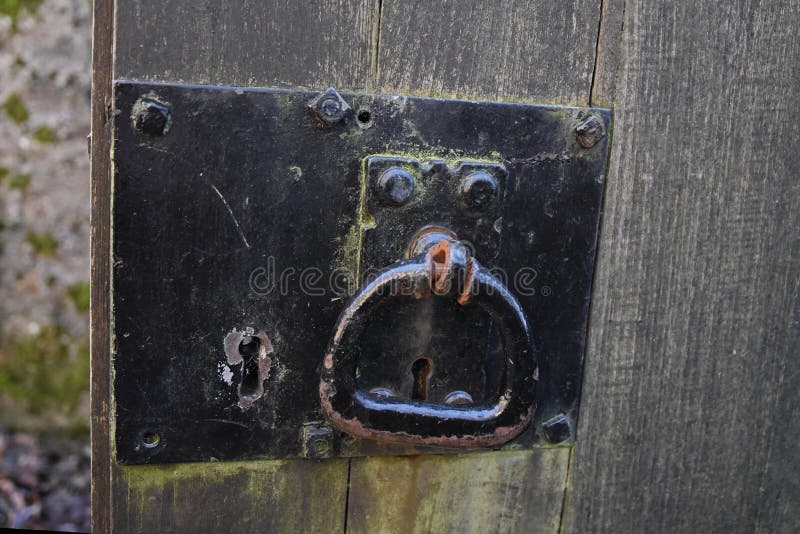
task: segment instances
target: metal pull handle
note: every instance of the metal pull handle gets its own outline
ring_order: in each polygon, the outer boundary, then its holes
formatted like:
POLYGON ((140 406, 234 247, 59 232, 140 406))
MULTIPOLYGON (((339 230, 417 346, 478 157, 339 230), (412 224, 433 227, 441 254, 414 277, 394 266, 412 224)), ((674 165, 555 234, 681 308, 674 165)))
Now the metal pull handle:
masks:
POLYGON ((355 295, 340 316, 324 360, 320 388, 321 407, 335 428, 357 437, 409 443, 455 447, 480 447, 500 445, 518 436, 528 426, 534 410, 536 365, 532 348, 530 330, 521 306, 505 285, 495 277, 474 258, 469 256, 465 247, 451 238, 418 244, 417 254, 410 259, 399 261, 381 272, 355 295), (499 396, 490 403, 467 405, 450 405, 388 397, 357 388, 356 369, 360 355, 359 340, 373 311, 388 299, 399 298, 456 298, 459 304, 466 306, 476 304, 482 307, 499 326, 505 359, 505 371, 499 396))

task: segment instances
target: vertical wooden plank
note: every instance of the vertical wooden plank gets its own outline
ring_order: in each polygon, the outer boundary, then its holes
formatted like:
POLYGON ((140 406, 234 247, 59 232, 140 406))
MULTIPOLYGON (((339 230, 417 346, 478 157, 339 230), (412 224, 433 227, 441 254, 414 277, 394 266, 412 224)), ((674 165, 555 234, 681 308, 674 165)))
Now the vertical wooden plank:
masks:
POLYGON ((94 532, 109 532, 111 525, 110 505, 111 500, 110 443, 109 425, 110 377, 110 249, 111 175, 110 149, 112 137, 111 116, 111 85, 113 74, 113 36, 114 0, 95 0, 94 5, 92 57, 91 146, 91 288, 90 333, 91 369, 91 445, 92 453, 91 472, 92 528, 94 532))
MULTIPOLYGON (((106 58, 110 65, 99 81, 110 89, 111 20, 116 20, 114 78, 253 86, 336 87, 363 90, 369 85, 377 24, 377 5, 374 0, 236 2, 135 0, 117 3, 116 19, 100 7, 95 26, 103 28, 103 41, 95 41, 97 69, 99 59, 106 58)), ((93 317, 95 349, 93 363, 95 403, 93 426, 97 467, 95 474, 95 528, 96 532, 245 531, 343 531, 344 525, 349 460, 261 462, 121 467, 109 461, 109 406, 108 323, 109 203, 110 199, 109 158, 110 129, 106 110, 111 110, 110 93, 105 93, 106 100, 95 99, 95 120, 105 129, 104 145, 95 144, 95 155, 105 154, 104 167, 95 167, 93 246, 97 277, 93 277, 93 317)), ((96 3, 110 8, 113 2, 96 3)))
POLYGON ((546 533, 558 531, 566 474, 570 451, 566 447, 531 451, 491 452, 476 455, 356 458, 352 460, 351 486, 348 513, 348 532, 361 533, 460 532, 546 533))
POLYGON ((301 2, 290 0, 261 1, 257 0, 201 0, 190 2, 147 0, 119 2, 117 33, 116 78, 223 85, 324 88, 333 85, 340 89, 365 89, 371 76, 370 66, 374 49, 372 42, 377 23, 376 0, 313 0, 301 2))
POLYGON ((404 1, 384 0, 380 22, 379 85, 382 92, 424 95, 527 101, 586 105, 589 99, 601 2, 585 2, 574 0, 564 2, 512 0, 493 2, 425 0, 404 1))
POLYGON ((671 0, 626 3, 615 96, 615 127, 591 317, 590 336, 570 502, 570 532, 800 532, 800 448, 800 375, 797 371, 800 333, 800 154, 795 145, 799 130, 793 112, 800 90, 800 40, 797 36, 800 1, 780 0, 766 4, 749 0, 692 4, 671 0))
MULTIPOLYGON (((383 0, 380 24, 378 76, 380 91, 421 95, 584 104, 589 101, 600 11, 600 2, 511 2, 435 1, 431 2, 383 0)), ((348 513, 348 532, 558 532, 569 461, 569 449, 550 449, 507 453, 482 453, 472 455, 353 459, 351 468, 348 513)))

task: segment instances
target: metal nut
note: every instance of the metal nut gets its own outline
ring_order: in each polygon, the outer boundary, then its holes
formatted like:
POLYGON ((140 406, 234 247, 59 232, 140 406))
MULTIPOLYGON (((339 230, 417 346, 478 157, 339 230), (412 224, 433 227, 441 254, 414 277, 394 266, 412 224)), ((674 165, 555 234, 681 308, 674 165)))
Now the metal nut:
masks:
POLYGON ((382 197, 385 202, 397 206, 403 205, 408 202, 412 197, 415 191, 415 178, 409 171, 400 167, 392 167, 383 172, 378 181, 378 186, 382 197))
POLYGON ((142 98, 134 106, 133 120, 135 128, 145 134, 156 136, 162 136, 166 134, 171 124, 171 112, 168 106, 154 100, 142 98))
POLYGON ((305 424, 302 430, 303 455, 308 458, 323 458, 330 457, 333 453, 333 430, 329 427, 314 423, 305 424))
POLYGON ((606 135, 605 129, 602 120, 596 116, 592 115, 584 120, 576 127, 575 131, 577 140, 580 145, 585 148, 591 148, 606 135))
POLYGON ((343 120, 351 108, 332 86, 309 103, 309 107, 313 110, 323 126, 330 127, 343 120))
POLYGON ((572 432, 568 418, 563 415, 559 415, 550 419, 543 424, 543 429, 545 437, 550 444, 558 444, 564 442, 572 437, 572 432))

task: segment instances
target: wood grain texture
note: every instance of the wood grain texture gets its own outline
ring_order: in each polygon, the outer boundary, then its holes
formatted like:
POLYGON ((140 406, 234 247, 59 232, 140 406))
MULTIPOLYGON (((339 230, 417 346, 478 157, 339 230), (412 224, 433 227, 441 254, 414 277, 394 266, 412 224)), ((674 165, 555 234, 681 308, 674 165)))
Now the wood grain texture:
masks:
POLYGON ((610 108, 614 106, 619 58, 623 33, 623 21, 625 9, 625 0, 602 0, 601 5, 601 21, 599 29, 592 82, 592 88, 590 98, 590 105, 610 108))
POLYGON ((800 90, 799 1, 687 3, 674 0, 627 1, 625 6, 623 36, 616 87, 615 126, 592 308, 582 404, 569 505, 569 532, 800 532, 800 375, 797 363, 800 345, 800 157, 795 106, 800 90))
POLYGON ((201 0, 190 2, 154 0, 133 0, 118 3, 116 65, 116 78, 223 85, 322 88, 333 85, 340 89, 365 89, 370 79, 374 36, 377 29, 377 5, 375 0, 315 0, 300 2, 292 0, 276 0, 265 2, 258 0, 233 1, 201 0))
POLYGON ((91 363, 90 395, 91 399, 91 444, 92 456, 91 469, 92 531, 97 532, 110 532, 111 479, 110 408, 110 228, 111 206, 111 163, 110 151, 112 136, 111 105, 111 86, 113 74, 113 36, 114 0, 95 0, 93 24, 91 126, 91 264, 90 341, 91 363))
POLYGON ((227 532, 234 533, 257 532, 344 532, 347 459, 325 461, 263 461, 117 467, 115 473, 114 532, 125 533, 186 532, 227 532))
POLYGON ((476 455, 356 458, 352 460, 347 531, 356 533, 466 532, 541 533, 558 531, 569 455, 569 448, 480 453, 476 455))
POLYGON ((438 96, 529 101, 583 105, 588 104, 600 11, 600 2, 572 0, 563 2, 512 0, 481 2, 462 0, 411 1, 383 0, 380 24, 380 42, 378 72, 379 86, 382 92, 438 96))

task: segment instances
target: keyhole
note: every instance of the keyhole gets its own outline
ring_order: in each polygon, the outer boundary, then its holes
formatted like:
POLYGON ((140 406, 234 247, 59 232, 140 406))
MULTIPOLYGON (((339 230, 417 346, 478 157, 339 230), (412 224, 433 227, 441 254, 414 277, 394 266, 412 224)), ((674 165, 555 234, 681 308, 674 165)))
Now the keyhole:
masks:
POLYGON ((426 400, 427 396, 428 379, 432 371, 432 362, 430 358, 422 357, 414 361, 412 365, 412 374, 414 378, 414 382, 411 397, 414 400, 426 400))
POLYGON ((261 350, 261 342, 259 338, 251 336, 244 336, 239 345, 238 350, 244 361, 243 370, 243 376, 240 388, 240 394, 242 398, 252 400, 259 398, 261 394, 259 371, 259 358, 261 350))

